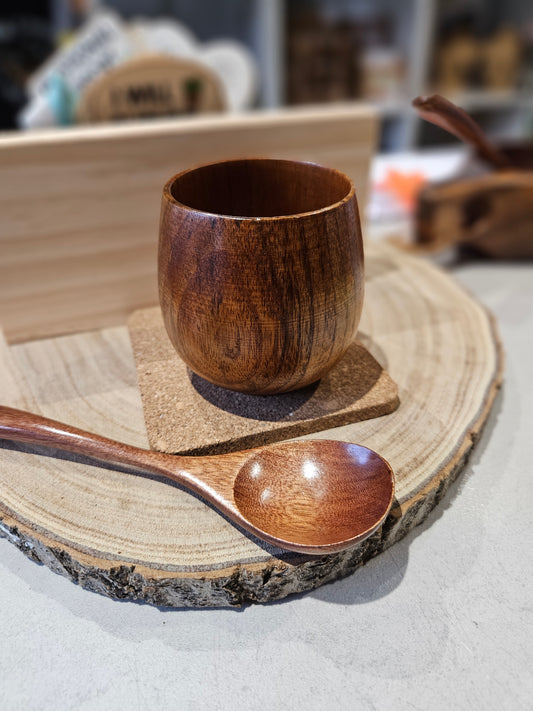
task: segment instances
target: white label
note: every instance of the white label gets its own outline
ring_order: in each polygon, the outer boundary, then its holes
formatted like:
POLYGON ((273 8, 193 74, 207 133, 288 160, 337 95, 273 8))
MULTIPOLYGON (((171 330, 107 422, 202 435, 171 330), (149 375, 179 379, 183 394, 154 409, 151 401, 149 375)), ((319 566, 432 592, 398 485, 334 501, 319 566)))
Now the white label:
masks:
POLYGON ((78 93, 93 79, 100 75, 103 71, 120 63, 130 54, 130 43, 118 17, 108 12, 97 12, 83 28, 72 43, 54 55, 30 80, 28 86, 30 93, 34 95, 46 95, 50 78, 54 74, 61 76, 65 83, 73 92, 78 93))

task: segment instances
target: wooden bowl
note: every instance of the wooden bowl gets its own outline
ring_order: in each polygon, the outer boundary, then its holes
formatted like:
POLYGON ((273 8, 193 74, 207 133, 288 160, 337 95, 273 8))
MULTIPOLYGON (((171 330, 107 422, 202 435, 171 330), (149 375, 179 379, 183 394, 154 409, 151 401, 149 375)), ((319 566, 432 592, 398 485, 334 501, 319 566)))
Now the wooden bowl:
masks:
POLYGON ((160 302, 167 331, 173 346, 191 370, 212 383, 234 390, 260 394, 278 393, 293 390, 315 382, 339 360, 355 337, 363 304, 363 249, 354 185, 345 174, 315 164, 271 159, 242 159, 206 165, 180 173, 167 182, 163 192, 158 261, 160 302))

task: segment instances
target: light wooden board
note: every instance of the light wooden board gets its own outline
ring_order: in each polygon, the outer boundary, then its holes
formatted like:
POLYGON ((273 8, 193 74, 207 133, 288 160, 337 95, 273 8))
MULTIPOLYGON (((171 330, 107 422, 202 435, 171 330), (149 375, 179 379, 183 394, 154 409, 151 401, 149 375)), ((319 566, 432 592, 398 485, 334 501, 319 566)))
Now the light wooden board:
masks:
MULTIPOLYGON (((366 300, 359 337, 399 386, 401 406, 391 415, 312 435, 361 443, 381 453, 391 463, 397 479, 396 502, 382 530, 352 550, 315 559, 276 550, 245 535, 195 497, 148 476, 132 476, 63 454, 60 460, 44 452, 18 445, 5 445, 0 451, 0 530, 27 554, 87 588, 117 598, 139 599, 163 606, 235 606, 252 601, 267 601, 309 589, 347 574, 404 536, 406 532, 424 520, 462 468, 484 424, 503 374, 501 350, 492 320, 485 310, 448 276, 426 262, 384 245, 368 245, 366 300)), ((126 327, 5 347, 0 358, 2 403, 24 407, 137 445, 147 445, 141 404, 126 327)))
POLYGON ((317 108, 289 109, 233 115, 205 115, 179 119, 0 136, 0 323, 9 342, 122 324, 133 310, 157 303, 156 259, 160 204, 163 185, 174 174, 192 165, 245 156, 262 156, 314 161, 346 172, 355 182, 360 203, 364 204, 370 160, 376 147, 378 125, 375 111, 358 103, 317 108))

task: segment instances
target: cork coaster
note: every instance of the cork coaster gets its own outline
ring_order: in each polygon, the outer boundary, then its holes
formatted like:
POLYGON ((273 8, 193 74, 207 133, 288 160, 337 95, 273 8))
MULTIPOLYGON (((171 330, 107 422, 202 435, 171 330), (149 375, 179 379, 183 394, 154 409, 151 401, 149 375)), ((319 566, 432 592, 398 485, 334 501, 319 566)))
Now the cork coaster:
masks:
POLYGON ((170 453, 208 454, 233 451, 265 444, 388 414, 399 406, 398 389, 395 383, 363 345, 356 341, 337 365, 317 383, 295 392, 263 396, 233 392, 210 383, 190 371, 174 350, 168 338, 159 307, 134 311, 128 322, 150 446, 154 449, 170 453))

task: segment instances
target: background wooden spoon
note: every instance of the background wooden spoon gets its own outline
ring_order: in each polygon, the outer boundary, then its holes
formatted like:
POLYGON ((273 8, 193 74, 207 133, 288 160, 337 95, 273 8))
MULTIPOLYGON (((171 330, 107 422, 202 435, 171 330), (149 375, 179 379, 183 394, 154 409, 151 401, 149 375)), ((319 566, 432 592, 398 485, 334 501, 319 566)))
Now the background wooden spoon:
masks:
POLYGON ((171 455, 142 449, 121 443, 23 411, 0 406, 0 438, 42 445, 131 466, 157 474, 202 496, 233 521, 258 537, 279 547, 305 554, 322 554, 343 550, 368 537, 383 523, 392 504, 394 493, 394 476, 388 463, 373 451, 363 446, 336 441, 323 440, 286 442, 260 448, 222 455, 197 457, 171 455))
POLYGON ((477 122, 461 108, 438 94, 427 97, 419 96, 412 100, 412 104, 421 118, 442 128, 446 131, 454 135, 464 142, 474 147, 479 155, 497 169, 503 169, 511 167, 511 163, 504 153, 499 150, 488 138, 477 122))

